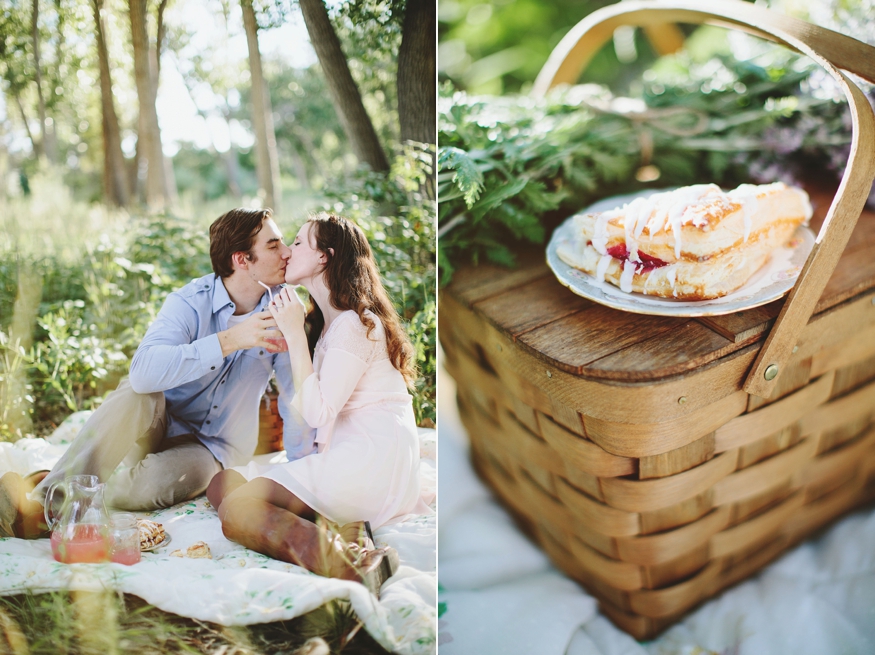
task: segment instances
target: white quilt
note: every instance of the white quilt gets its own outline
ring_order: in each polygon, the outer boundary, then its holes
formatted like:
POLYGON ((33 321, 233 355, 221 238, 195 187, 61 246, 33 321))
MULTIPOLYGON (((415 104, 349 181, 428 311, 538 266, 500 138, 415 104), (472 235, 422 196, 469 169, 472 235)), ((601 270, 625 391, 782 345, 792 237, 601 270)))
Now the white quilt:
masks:
MULTIPOLYGON (((335 599, 348 599, 369 634, 389 651, 404 654, 423 654, 436 652, 436 515, 420 516, 376 530, 377 545, 397 548, 401 564, 397 573, 383 586, 379 602, 360 584, 320 577, 296 566, 273 560, 225 539, 215 510, 202 498, 143 516, 161 522, 172 539, 165 547, 144 555, 141 562, 130 567, 118 564, 59 564, 53 559, 48 539, 29 541, 18 539, 0 539, 0 594, 106 587, 138 596, 158 608, 179 615, 225 625, 244 625, 292 619, 335 599), (186 548, 199 540, 209 544, 213 559, 170 558, 171 551, 186 548)), ((84 412, 72 415, 49 439, 25 439, 14 444, 0 443, 0 474, 12 470, 22 474, 52 467, 87 416, 84 412)), ((422 462, 421 475, 423 490, 433 496, 435 489, 435 430, 420 430, 422 462)), ((261 457, 262 463, 283 458, 279 455, 261 457)))
POLYGON ((597 603, 584 589, 555 569, 541 550, 524 536, 474 473, 468 457, 468 437, 458 417, 453 380, 443 371, 439 380, 440 467, 439 603, 441 610, 438 641, 441 655, 693 655, 875 655, 875 511, 871 507, 850 515, 813 540, 802 543, 753 578, 720 594, 653 641, 640 643, 617 628, 598 611, 597 603))

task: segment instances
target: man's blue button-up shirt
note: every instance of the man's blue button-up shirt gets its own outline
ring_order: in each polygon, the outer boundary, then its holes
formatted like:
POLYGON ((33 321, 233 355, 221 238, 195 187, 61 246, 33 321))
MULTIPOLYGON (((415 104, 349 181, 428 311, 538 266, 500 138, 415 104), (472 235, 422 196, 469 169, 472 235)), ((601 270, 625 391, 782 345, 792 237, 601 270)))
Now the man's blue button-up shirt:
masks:
MULTIPOLYGON (((228 318, 234 314, 235 307, 220 277, 210 274, 192 282, 168 296, 154 323, 150 327, 133 358, 130 371, 131 387, 138 393, 165 392, 167 419, 166 436, 170 438, 185 434, 194 434, 226 468, 244 464, 249 461, 257 445, 259 424, 259 404, 273 370, 276 374, 280 395, 278 405, 284 427, 284 443, 289 459, 297 459, 313 451, 313 431, 302 427, 291 413, 290 402, 294 394, 289 353, 273 354, 262 348, 241 349, 223 358, 218 333, 228 328, 228 318)), ((266 311, 269 299, 266 292, 255 311, 266 311)))

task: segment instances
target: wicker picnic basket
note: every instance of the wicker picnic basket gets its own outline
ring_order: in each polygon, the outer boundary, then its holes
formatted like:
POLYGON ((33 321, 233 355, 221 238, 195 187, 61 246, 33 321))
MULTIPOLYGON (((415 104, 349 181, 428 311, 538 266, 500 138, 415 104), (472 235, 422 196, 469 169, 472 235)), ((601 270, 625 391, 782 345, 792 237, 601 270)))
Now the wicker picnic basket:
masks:
POLYGON ((259 411, 259 422, 258 443, 254 455, 283 451, 284 447, 283 442, 283 422, 278 410, 278 394, 272 390, 267 390, 262 398, 259 411))
POLYGON ((539 93, 560 82, 574 82, 584 64, 621 23, 647 27, 663 22, 711 23, 738 28, 783 43, 814 58, 839 82, 850 104, 855 133, 849 163, 838 190, 809 187, 815 211, 811 226, 821 232, 791 294, 784 300, 732 315, 693 319, 634 315, 595 304, 564 289, 546 266, 542 249, 521 252, 519 267, 511 271, 486 265, 461 269, 440 296, 439 331, 447 369, 457 382, 459 408, 470 437, 476 470, 559 567, 589 588, 613 622, 637 638, 651 638, 705 599, 753 573, 790 546, 848 510, 875 497, 875 213, 863 210, 875 173, 875 118, 862 92, 837 69, 843 67, 875 82, 875 49, 838 34, 741 2, 710 2, 704 12, 693 2, 631 2, 600 10, 579 24, 559 45, 535 85, 539 93))

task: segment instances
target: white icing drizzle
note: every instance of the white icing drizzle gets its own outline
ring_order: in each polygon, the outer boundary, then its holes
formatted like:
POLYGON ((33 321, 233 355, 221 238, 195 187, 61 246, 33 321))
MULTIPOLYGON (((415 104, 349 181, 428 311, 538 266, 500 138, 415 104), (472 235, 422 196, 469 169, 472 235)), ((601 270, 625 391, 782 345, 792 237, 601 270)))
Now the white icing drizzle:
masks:
POLYGON ((624 232, 628 259, 636 263, 641 261, 638 252, 638 240, 649 220, 653 209, 650 199, 638 198, 625 207, 624 232))
MULTIPOLYGON (((618 287, 624 292, 631 293, 634 276, 645 271, 638 250, 639 241, 646 227, 651 237, 663 229, 674 237, 674 251, 677 259, 681 259, 683 226, 689 224, 699 227, 707 226, 712 216, 724 216, 739 204, 744 226, 743 238, 746 243, 752 231, 752 221, 761 196, 789 188, 783 183, 778 182, 767 185, 742 185, 725 193, 716 184, 695 185, 636 199, 620 208, 587 216, 594 218, 591 244, 600 255, 596 269, 596 279, 602 283, 613 258, 607 251, 609 237, 608 225, 622 229, 627 255, 623 265, 618 287)), ((671 288, 673 297, 677 297, 677 263, 672 263, 660 269, 671 288)), ((802 201, 806 225, 813 212, 809 198, 804 191, 794 188, 802 201)), ((651 278, 657 271, 653 270, 644 278, 643 293, 655 283, 651 278)), ((585 240, 578 245, 582 253, 587 247, 585 240)))
POLYGON ((592 243, 597 252, 603 255, 607 254, 607 246, 608 236, 607 225, 609 220, 612 216, 613 212, 604 212, 596 217, 593 230, 592 243))
POLYGON ((628 293, 632 291, 632 281, 637 268, 636 264, 629 260, 624 261, 623 271, 620 280, 620 287, 621 291, 628 293))
POLYGON ((610 264, 613 258, 609 255, 603 255, 599 260, 596 271, 596 279, 601 282, 605 282, 605 275, 610 264))
POLYGON ((744 229, 743 240, 747 243, 752 227, 752 217, 756 210, 758 203, 758 197, 759 193, 768 191, 784 187, 783 183, 775 183, 770 185, 757 186, 748 184, 743 184, 736 188, 730 191, 726 194, 729 198, 737 200, 741 204, 743 213, 744 229))
POLYGON ((666 269, 666 277, 674 293, 675 290, 676 280, 676 276, 677 272, 676 269, 676 265, 669 265, 666 269))

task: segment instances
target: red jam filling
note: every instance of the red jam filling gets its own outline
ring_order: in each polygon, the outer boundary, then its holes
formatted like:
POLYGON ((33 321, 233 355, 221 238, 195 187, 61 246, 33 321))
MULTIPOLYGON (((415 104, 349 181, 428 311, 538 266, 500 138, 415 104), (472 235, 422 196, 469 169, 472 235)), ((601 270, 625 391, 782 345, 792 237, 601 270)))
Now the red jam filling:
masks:
MULTIPOLYGON (((638 264, 639 270, 648 271, 668 265, 663 260, 653 257, 639 251, 638 256, 641 261, 638 264)), ((625 244, 619 244, 606 249, 607 253, 618 260, 624 261, 629 258, 628 250, 625 244)))

